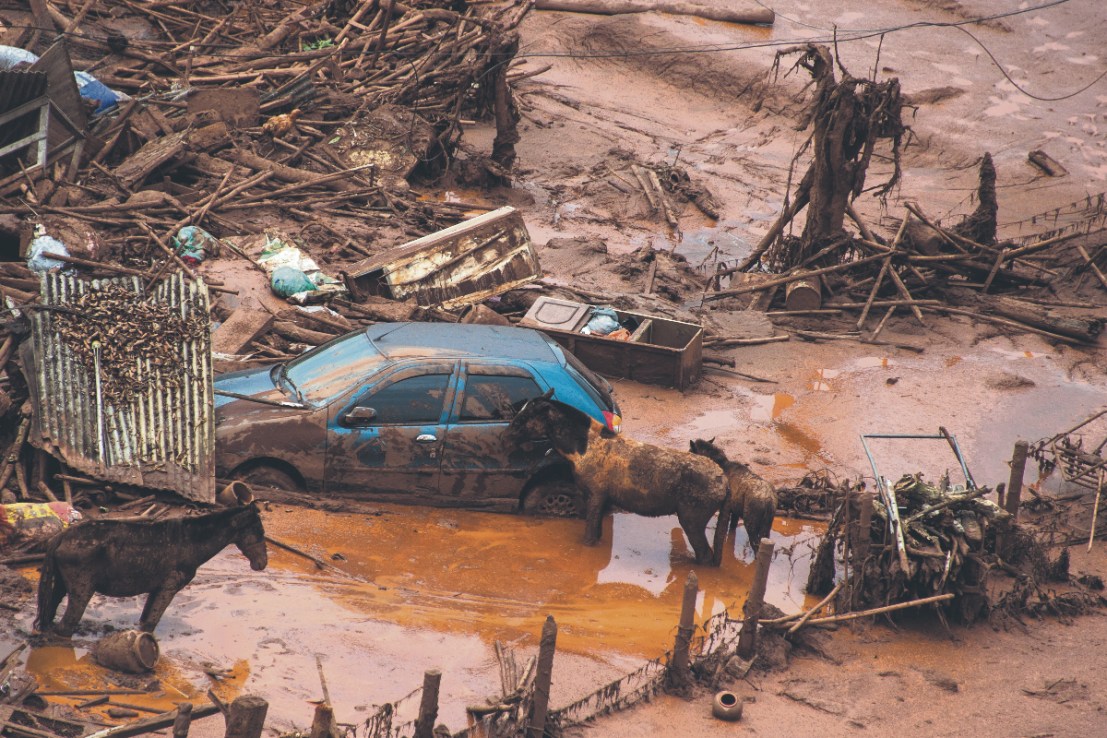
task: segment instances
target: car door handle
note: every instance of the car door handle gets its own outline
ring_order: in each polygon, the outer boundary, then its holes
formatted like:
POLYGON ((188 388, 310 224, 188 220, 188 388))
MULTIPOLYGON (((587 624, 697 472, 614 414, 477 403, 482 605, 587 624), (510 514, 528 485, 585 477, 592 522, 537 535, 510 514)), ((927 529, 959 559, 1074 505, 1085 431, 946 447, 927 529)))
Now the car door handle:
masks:
POLYGON ((417 436, 415 440, 418 443, 424 444, 437 443, 437 437, 432 434, 428 434, 424 433, 417 436))

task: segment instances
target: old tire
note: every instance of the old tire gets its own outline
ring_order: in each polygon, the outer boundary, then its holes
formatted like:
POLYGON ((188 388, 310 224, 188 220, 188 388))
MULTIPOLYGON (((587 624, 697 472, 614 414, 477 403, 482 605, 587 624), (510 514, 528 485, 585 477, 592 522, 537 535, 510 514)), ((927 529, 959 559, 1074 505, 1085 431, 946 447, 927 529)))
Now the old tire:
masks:
POLYGON ((560 480, 536 483, 525 495, 523 503, 523 512, 530 515, 550 517, 575 518, 583 517, 584 511, 584 502, 580 490, 571 482, 560 480))
POLYGON ((732 692, 724 690, 719 692, 714 696, 712 708, 712 713, 716 718, 726 721, 736 721, 741 719, 743 711, 743 701, 732 692))
POLYGON ((302 491, 302 485, 289 473, 277 467, 270 465, 259 465, 234 474, 234 479, 245 482, 254 490, 276 489, 281 491, 296 492, 302 491))

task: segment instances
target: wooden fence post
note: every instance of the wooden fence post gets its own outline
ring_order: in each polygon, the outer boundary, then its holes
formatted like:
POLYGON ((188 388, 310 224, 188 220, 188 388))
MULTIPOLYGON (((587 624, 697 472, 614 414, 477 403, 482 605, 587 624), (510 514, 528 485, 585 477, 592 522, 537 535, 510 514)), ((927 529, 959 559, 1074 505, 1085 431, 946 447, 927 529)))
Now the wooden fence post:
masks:
POLYGON ((433 731, 438 713, 438 704, 441 672, 437 670, 425 671, 419 714, 415 724, 414 738, 432 738, 433 731))
POLYGON ((1017 523, 1025 465, 1028 453, 1029 443, 1021 440, 1015 443, 1011 464, 1011 470, 1006 495, 1006 509, 1013 517, 1012 524, 1017 523))
POLYGON ((244 695, 236 698, 231 704, 228 711, 225 738, 260 738, 263 729, 268 707, 267 701, 258 695, 244 695))
POLYGON ((760 542, 756 558, 756 568, 753 582, 744 607, 744 619, 737 650, 739 658, 749 661, 755 653, 756 645, 757 625, 767 587, 767 580, 775 544, 770 540, 766 538, 760 542))
POLYGON ((309 738, 334 738, 337 734, 335 727, 334 712, 332 707, 327 701, 317 704, 314 714, 312 724, 309 734, 309 738))
POLYGON ((177 714, 173 724, 172 732, 173 738, 187 738, 190 728, 193 705, 189 702, 180 702, 177 707, 177 714))
POLYGON ((674 646, 672 663, 670 665, 670 682, 674 687, 682 689, 690 685, 691 681, 690 660, 690 644, 694 628, 693 624, 698 591, 698 579, 695 571, 690 571, 685 584, 679 623, 674 646))
POLYGON ((556 645, 557 627, 553 617, 548 615, 543 627, 537 662, 533 702, 526 735, 530 738, 543 738, 549 705, 550 689, 552 678, 553 661, 556 645))

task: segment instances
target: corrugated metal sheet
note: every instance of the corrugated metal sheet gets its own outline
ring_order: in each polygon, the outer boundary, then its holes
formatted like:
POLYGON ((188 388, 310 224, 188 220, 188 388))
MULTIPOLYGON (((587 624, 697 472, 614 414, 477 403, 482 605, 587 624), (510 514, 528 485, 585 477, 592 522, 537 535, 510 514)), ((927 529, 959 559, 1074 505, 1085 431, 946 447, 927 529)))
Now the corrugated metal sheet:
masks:
MULTIPOLYGON (((44 277, 42 306, 48 308, 32 312, 33 383, 31 388, 35 411, 34 441, 71 467, 101 480, 172 490, 191 500, 213 503, 215 495, 214 462, 214 422, 210 330, 194 341, 180 343, 176 350, 186 378, 178 388, 165 383, 159 370, 143 357, 135 357, 139 375, 153 377, 147 388, 124 406, 104 403, 105 458, 101 458, 95 381, 55 331, 52 306, 64 306, 81 295, 107 284, 122 285, 142 295, 144 286, 138 278, 85 281, 53 273, 44 277)), ((207 323, 211 320, 207 287, 176 274, 155 287, 153 296, 186 316, 199 312, 207 323)))
POLYGON ((355 293, 382 294, 401 300, 414 296, 419 305, 449 309, 476 303, 541 277, 540 266, 523 219, 514 208, 504 207, 423 237, 355 265, 348 273, 353 280, 355 293))

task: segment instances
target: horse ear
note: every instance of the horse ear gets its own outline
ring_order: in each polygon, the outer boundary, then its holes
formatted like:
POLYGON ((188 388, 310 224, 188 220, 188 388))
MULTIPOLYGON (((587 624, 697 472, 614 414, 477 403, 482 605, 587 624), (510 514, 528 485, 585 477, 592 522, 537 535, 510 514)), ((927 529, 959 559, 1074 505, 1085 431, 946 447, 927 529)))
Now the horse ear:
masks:
POLYGON ((707 441, 707 443, 712 444, 714 444, 715 438, 717 437, 713 437, 707 441))

